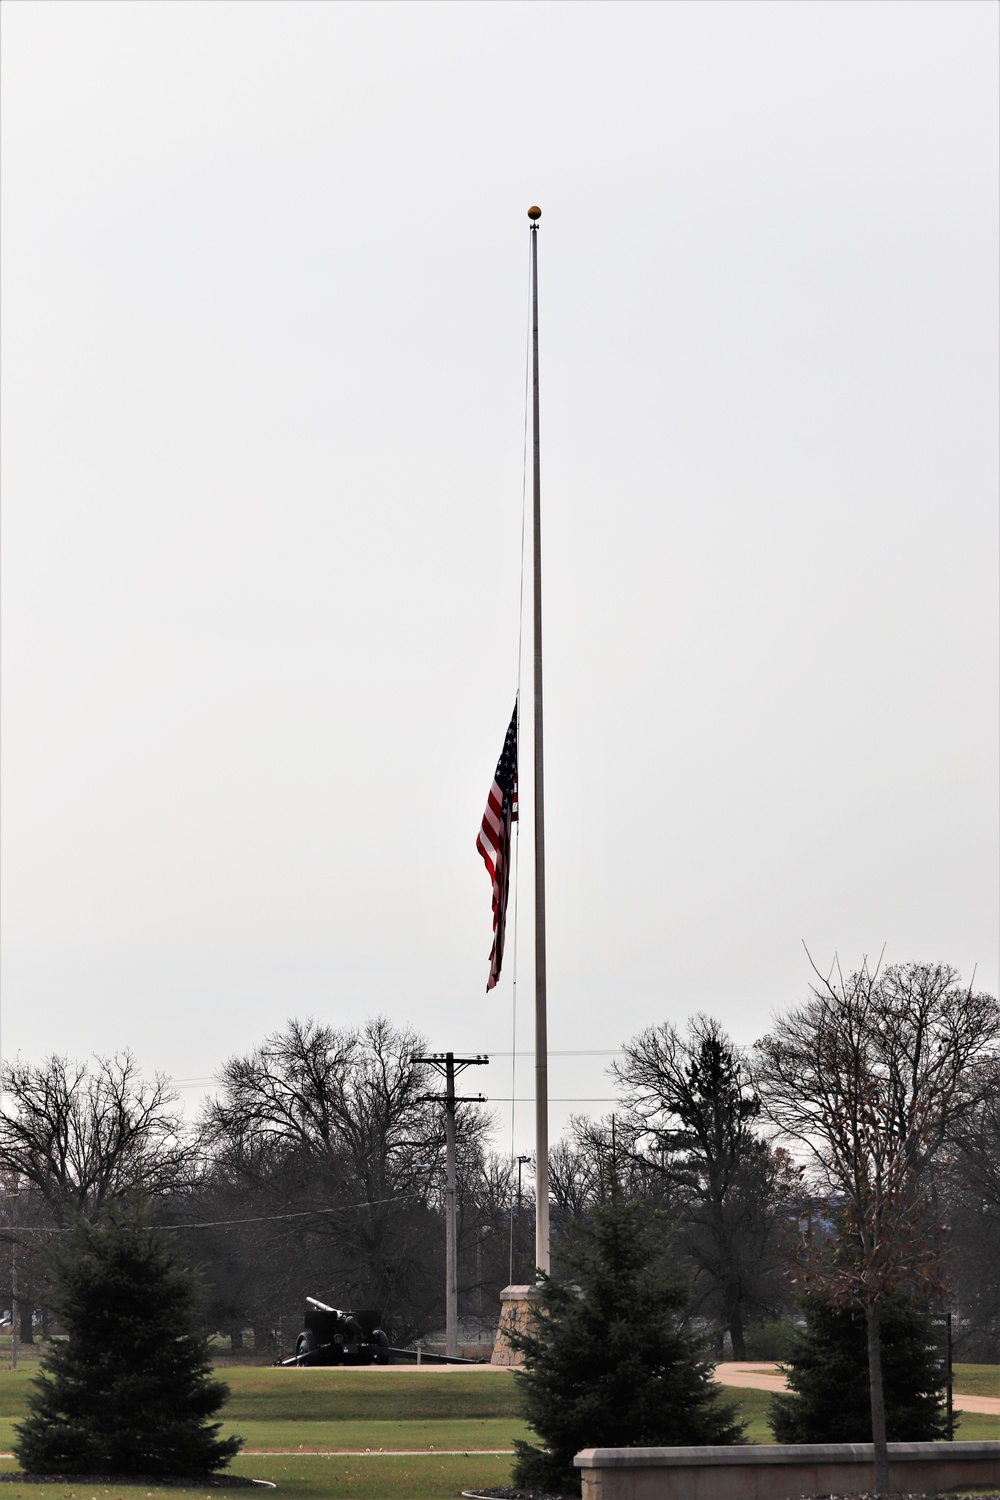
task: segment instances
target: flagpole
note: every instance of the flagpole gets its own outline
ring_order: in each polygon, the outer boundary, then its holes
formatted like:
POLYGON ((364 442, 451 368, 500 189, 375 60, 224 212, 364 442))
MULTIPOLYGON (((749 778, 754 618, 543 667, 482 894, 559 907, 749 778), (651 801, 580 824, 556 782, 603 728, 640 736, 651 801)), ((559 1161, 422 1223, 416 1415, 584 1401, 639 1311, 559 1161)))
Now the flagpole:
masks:
POLYGON ((536 1266, 546 1273, 550 1268, 549 1237, 547 1032, 545 889, 543 751, 542 617, 541 610, 540 466, 538 318, 537 233, 541 210, 534 206, 527 211, 531 221, 533 426, 533 633, 534 683, 534 841, 535 863, 535 1099, 536 1121, 536 1266))

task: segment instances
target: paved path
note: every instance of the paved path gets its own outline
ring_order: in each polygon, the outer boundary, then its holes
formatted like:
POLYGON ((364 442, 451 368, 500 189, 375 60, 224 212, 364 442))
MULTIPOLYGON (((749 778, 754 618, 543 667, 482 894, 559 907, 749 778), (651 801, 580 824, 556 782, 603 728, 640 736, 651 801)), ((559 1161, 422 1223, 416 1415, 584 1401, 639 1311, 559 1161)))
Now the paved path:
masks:
MULTIPOLYGON (((730 1386, 777 1391, 785 1390, 785 1381, 773 1363, 723 1362, 716 1365, 714 1377, 719 1383, 730 1386)), ((964 1394, 956 1392, 953 1396, 953 1405, 956 1410, 1000 1416, 1000 1398, 964 1394)))
POLYGON ((728 1362, 720 1362, 714 1369, 714 1380, 725 1385, 761 1389, 779 1392, 785 1390, 786 1384, 784 1377, 779 1374, 774 1364, 759 1364, 728 1362))

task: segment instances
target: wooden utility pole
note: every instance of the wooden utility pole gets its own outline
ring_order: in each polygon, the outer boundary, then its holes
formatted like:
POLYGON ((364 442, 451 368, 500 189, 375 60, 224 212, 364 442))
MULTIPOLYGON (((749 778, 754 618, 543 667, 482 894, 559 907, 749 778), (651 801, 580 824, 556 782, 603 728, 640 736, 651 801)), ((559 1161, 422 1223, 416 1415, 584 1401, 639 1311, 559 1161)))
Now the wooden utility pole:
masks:
POLYGON ((12 1237, 12 1285, 11 1308, 11 1356, 12 1370, 17 1371, 19 1336, 19 1322, 20 1314, 18 1290, 17 1240, 16 1232, 12 1237))
POLYGON ((17 1229, 19 1218, 20 1187, 3 1193, 3 1197, 12 1200, 10 1209, 11 1249, 11 1362, 12 1370, 16 1371, 18 1363, 20 1332, 20 1305, 18 1279, 18 1244, 17 1229))
POLYGON ((446 1357, 456 1358, 458 1354, 458 1332, 457 1211, 456 1105, 460 1102, 487 1102, 484 1096, 455 1096, 455 1077, 468 1066, 489 1064, 488 1056, 458 1057, 452 1052, 413 1056, 410 1061, 431 1066, 445 1078, 445 1092, 423 1096, 444 1104, 446 1163, 446 1357))

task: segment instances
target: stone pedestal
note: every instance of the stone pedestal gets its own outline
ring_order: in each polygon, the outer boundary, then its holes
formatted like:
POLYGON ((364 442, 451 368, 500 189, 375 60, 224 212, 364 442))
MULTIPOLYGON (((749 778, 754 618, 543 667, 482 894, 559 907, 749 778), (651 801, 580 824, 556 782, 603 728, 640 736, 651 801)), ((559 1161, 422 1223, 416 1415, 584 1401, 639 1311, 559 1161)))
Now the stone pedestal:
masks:
POLYGON ((491 1363, 498 1366, 519 1366, 523 1364, 523 1355, 510 1347, 505 1334, 512 1329, 525 1330, 529 1323, 529 1310, 537 1300, 538 1290, 534 1285, 509 1285, 501 1291, 501 1311, 491 1363))

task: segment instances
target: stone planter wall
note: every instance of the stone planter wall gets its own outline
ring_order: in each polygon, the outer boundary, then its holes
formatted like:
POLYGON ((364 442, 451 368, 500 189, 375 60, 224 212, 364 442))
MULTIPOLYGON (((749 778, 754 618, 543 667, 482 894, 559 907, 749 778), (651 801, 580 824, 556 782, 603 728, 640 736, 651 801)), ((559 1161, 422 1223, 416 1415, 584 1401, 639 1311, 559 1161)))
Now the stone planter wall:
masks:
MULTIPOLYGON (((795 1500, 802 1496, 873 1488, 873 1448, 871 1443, 740 1447, 588 1449, 579 1453, 573 1462, 581 1470, 583 1500, 795 1500)), ((964 1485, 1000 1485, 1000 1441, 982 1442, 889 1443, 890 1490, 928 1493, 964 1485)))

